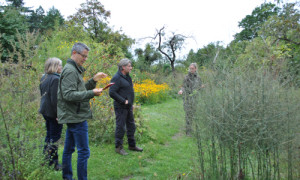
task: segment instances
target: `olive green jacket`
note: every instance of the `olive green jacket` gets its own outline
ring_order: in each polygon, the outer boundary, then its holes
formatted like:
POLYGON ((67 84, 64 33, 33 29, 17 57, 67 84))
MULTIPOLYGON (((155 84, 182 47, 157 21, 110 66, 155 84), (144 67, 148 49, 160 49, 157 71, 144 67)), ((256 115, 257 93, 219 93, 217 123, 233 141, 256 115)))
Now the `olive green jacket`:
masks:
POLYGON ((198 95, 197 93, 199 92, 201 88, 202 82, 200 78, 197 73, 195 73, 193 74, 189 72, 187 76, 185 77, 182 88, 183 92, 183 99, 184 107, 188 106, 188 107, 192 106, 196 103, 198 102, 198 95))
POLYGON ((202 82, 200 78, 197 73, 192 74, 192 73, 189 72, 187 76, 185 78, 182 86, 183 88, 184 95, 190 96, 189 95, 194 93, 195 90, 198 91, 201 89, 202 82))
POLYGON ((58 101, 57 106, 58 122, 59 124, 70 123, 79 123, 92 118, 92 113, 90 107, 89 100, 94 97, 93 89, 96 87, 96 82, 92 79, 91 79, 85 83, 83 79, 83 72, 85 71, 83 67, 79 67, 73 59, 68 59, 66 64, 62 71, 60 79, 58 88, 57 101, 58 101))

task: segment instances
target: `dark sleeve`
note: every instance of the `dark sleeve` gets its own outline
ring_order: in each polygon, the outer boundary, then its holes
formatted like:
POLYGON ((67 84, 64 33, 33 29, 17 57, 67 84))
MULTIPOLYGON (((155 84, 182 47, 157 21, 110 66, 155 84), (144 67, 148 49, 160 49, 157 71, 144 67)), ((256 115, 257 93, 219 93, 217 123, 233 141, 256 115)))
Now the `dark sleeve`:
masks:
POLYGON ((120 86, 120 79, 116 77, 114 77, 111 79, 111 83, 115 83, 114 85, 109 88, 109 93, 110 97, 119 103, 124 104, 125 104, 126 99, 119 95, 121 94, 118 93, 120 86))
POLYGON ((42 97, 42 93, 41 84, 39 86, 40 94, 42 97))
POLYGON ((89 79, 86 83, 85 81, 85 86, 87 90, 91 90, 95 88, 96 87, 96 83, 98 83, 92 79, 94 78, 89 79))
POLYGON ((40 92, 41 97, 43 95, 42 92, 42 84, 44 80, 45 75, 43 75, 40 81, 40 82, 39 88, 40 92))
POLYGON ((53 110, 55 113, 55 117, 57 117, 57 96, 58 86, 59 80, 60 79, 56 78, 54 79, 53 79, 50 85, 50 94, 51 106, 53 110))

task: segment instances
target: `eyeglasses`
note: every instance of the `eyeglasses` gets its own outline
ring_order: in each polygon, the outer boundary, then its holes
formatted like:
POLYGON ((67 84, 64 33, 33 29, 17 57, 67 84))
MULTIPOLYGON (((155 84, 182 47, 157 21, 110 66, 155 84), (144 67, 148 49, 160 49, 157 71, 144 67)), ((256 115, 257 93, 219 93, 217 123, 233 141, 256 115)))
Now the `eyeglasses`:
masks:
POLYGON ((75 52, 80 55, 84 58, 87 58, 89 56, 79 53, 80 52, 75 52))

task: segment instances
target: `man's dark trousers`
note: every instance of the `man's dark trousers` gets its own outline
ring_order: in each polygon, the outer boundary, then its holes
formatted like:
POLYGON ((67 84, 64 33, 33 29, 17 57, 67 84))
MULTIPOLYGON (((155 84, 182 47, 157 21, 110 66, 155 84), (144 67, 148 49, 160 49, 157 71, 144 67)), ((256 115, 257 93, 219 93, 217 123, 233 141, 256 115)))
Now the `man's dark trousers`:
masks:
POLYGON ((116 122, 115 141, 116 148, 123 145, 123 138, 125 134, 125 133, 127 129, 127 133, 128 143, 130 147, 135 147, 136 145, 135 139, 134 138, 134 134, 136 129, 134 119, 133 113, 133 109, 132 107, 128 108, 123 108, 115 107, 116 122))

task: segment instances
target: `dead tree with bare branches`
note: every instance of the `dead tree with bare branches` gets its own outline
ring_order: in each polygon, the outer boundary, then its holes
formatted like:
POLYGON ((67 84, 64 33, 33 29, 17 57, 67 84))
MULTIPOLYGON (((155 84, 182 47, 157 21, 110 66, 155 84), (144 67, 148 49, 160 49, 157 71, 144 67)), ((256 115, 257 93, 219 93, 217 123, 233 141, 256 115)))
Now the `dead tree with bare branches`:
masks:
POLYGON ((177 51, 181 50, 184 44, 184 42, 187 37, 183 35, 172 32, 172 35, 168 37, 166 35, 165 31, 165 27, 160 28, 162 29, 157 30, 156 34, 153 38, 155 41, 158 37, 158 43, 157 47, 158 51, 162 54, 169 60, 172 70, 173 74, 175 71, 175 67, 176 55, 177 51))

